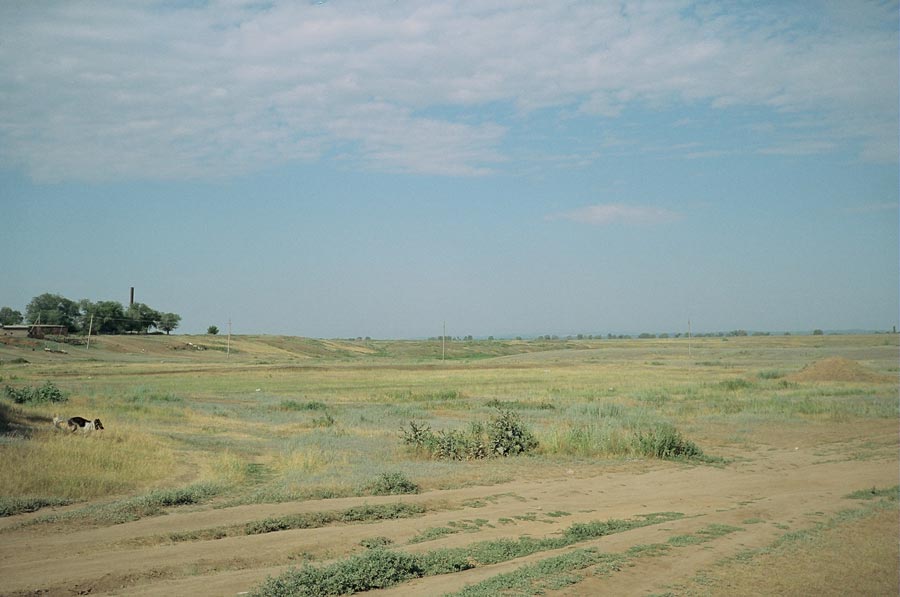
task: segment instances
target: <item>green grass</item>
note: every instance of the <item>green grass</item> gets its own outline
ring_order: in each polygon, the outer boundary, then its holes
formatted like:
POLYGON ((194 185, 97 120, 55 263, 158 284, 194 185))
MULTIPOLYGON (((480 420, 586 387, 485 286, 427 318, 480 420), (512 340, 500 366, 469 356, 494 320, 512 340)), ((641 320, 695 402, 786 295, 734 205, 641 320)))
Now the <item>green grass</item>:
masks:
POLYGON ((0 496, 0 517, 12 516, 23 513, 33 512, 46 507, 64 506, 73 502, 71 500, 56 498, 37 497, 33 496, 11 497, 0 496))
POLYGON ((307 565, 266 580, 253 594, 262 597, 277 597, 289 595, 329 596, 389 587, 410 579, 464 570, 473 567, 500 563, 535 553, 564 547, 611 534, 677 519, 683 517, 681 513, 666 512, 644 515, 628 520, 613 520, 574 524, 557 536, 542 538, 522 537, 517 540, 506 539, 478 542, 463 548, 444 548, 416 554, 376 549, 321 567, 307 565))
POLYGON ((29 525, 54 523, 78 520, 99 524, 119 524, 161 514, 168 508, 204 503, 220 493, 223 488, 210 484, 202 483, 179 488, 155 490, 146 494, 112 502, 95 504, 61 513, 43 515, 28 521, 29 525))
POLYGON ((345 510, 329 512, 314 512, 275 517, 249 523, 244 528, 245 534, 249 535, 266 533, 294 529, 318 528, 338 522, 349 523, 370 522, 393 519, 406 518, 419 515, 425 512, 425 507, 417 504, 407 504, 399 503, 372 505, 368 504, 354 507, 345 510))
POLYGON ((880 498, 886 498, 889 500, 898 501, 898 493, 900 493, 900 485, 891 487, 879 489, 875 487, 868 489, 859 490, 845 496, 847 499, 872 500, 880 498))

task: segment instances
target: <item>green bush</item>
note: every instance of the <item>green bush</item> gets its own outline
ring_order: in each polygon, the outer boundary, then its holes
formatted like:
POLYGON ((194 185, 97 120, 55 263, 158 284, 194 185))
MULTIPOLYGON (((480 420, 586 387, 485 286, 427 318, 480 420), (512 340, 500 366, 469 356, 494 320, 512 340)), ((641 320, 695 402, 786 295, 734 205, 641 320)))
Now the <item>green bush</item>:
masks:
POLYGON ((317 567, 308 564, 274 578, 269 578, 253 595, 275 597, 329 596, 349 594, 394 586, 411 579, 431 575, 460 571, 471 567, 470 563, 458 553, 449 550, 421 555, 416 555, 376 548, 327 566, 317 567))
POLYGON ((636 438, 637 448, 639 452, 647 456, 664 459, 689 458, 703 457, 703 452, 697 445, 683 437, 679 431, 669 424, 662 424, 647 432, 640 432, 636 438))
POLYGON ((67 505, 71 503, 71 500, 59 498, 31 497, 18 497, 0 496, 0 517, 4 517, 11 516, 23 513, 34 512, 45 507, 51 507, 67 505))
POLYGON ((410 480, 401 472, 384 472, 375 481, 368 485, 366 489, 368 494, 375 495, 386 495, 415 494, 419 493, 420 489, 418 485, 410 480))
POLYGON ((508 410, 500 410, 496 416, 486 424, 474 422, 465 430, 440 430, 436 433, 427 425, 410 421, 407 429, 401 429, 401 438, 404 443, 413 447, 417 452, 424 453, 432 458, 442 460, 473 460, 501 456, 505 457, 523 454, 536 448, 538 444, 536 437, 521 421, 518 415, 508 410))
POLYGON ((18 404, 61 403, 67 401, 68 397, 56 386, 51 381, 47 381, 41 387, 29 387, 15 388, 8 386, 5 387, 6 396, 18 404))
POLYGON ((538 443, 533 433, 527 429, 516 414, 508 410, 501 410, 497 416, 492 419, 488 426, 489 446, 493 455, 512 456, 525 453, 537 447, 538 443))

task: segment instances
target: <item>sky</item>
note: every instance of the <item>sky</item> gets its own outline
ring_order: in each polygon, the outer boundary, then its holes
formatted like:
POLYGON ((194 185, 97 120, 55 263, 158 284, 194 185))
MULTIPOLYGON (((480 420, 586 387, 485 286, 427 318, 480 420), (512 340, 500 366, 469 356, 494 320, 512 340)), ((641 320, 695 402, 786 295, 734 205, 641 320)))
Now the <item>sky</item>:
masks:
POLYGON ((128 301, 131 286, 138 301, 182 316, 181 333, 202 333, 212 324, 234 332, 331 337, 414 338, 447 335, 623 334, 704 331, 890 330, 900 319, 898 5, 896 1, 697 2, 475 1, 281 1, 37 2, 0 2, 0 305, 23 311, 31 298, 47 291, 78 299, 128 301))

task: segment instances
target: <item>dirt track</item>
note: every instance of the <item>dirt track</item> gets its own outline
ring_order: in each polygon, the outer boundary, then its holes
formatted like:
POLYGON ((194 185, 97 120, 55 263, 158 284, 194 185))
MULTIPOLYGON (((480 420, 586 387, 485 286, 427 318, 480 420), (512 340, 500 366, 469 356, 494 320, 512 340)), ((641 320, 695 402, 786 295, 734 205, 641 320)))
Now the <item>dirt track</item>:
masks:
MULTIPOLYGON (((701 545, 686 546, 664 556, 637 560, 635 565, 607 577, 592 576, 562 592, 569 594, 636 594, 661 588, 742 549, 767 545, 786 531, 808 527, 839 511, 859 505, 843 496, 856 490, 898 484, 897 434, 895 422, 886 421, 844 428, 839 439, 812 433, 780 436, 768 445, 760 444, 743 459, 721 467, 660 463, 643 472, 622 471, 588 475, 578 470, 562 470, 553 478, 406 496, 356 498, 185 511, 110 527, 80 529, 36 527, 7 530, 16 520, 6 519, 0 529, 0 592, 6 594, 234 595, 251 589, 271 574, 276 574, 308 558, 323 561, 358 551, 361 539, 388 536, 398 548, 420 551, 503 537, 551 535, 575 522, 629 517, 653 512, 676 511, 686 515, 682 520, 641 528, 576 545, 617 553, 635 545, 665 542, 671 536, 693 532, 714 522, 737 526, 742 530, 701 545), (245 523, 271 516, 318 510, 337 510, 354 505, 394 501, 417 502, 433 507, 426 515, 408 519, 176 543, 160 542, 163 534, 245 523), (405 546, 408 540, 424 529, 466 519, 487 519, 477 532, 462 532, 432 541, 405 546), (463 501, 482 498, 478 508, 463 501), (547 515, 558 510, 568 514, 555 517, 547 515)), ((437 595, 559 553, 542 552, 531 556, 450 575, 421 579, 371 595, 437 595)))

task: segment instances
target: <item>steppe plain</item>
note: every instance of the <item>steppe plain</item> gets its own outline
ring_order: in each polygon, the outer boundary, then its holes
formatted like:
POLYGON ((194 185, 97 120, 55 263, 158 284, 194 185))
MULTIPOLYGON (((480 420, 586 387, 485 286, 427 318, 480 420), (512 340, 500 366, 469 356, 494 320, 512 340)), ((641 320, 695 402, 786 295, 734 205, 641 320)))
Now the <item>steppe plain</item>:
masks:
POLYGON ((202 595, 277 594, 275 580, 312 566, 341 574, 341 564, 373 562, 366 554, 463 555, 467 564, 452 572, 415 574, 372 585, 371 595, 738 595, 743 594, 896 595, 898 591, 898 338, 897 334, 702 338, 452 341, 443 356, 440 341, 319 340, 277 336, 113 336, 92 338, 90 347, 8 337, 0 343, 0 385, 21 389, 51 382, 69 398, 63 403, 22 405, 0 396, 0 505, 0 593, 7 595, 202 595), (500 412, 512 413, 540 442, 529 455, 468 460, 437 460, 403 443, 402 432, 412 422, 438 430, 463 430, 500 412), (666 426, 702 450, 703 458, 655 458, 638 450, 640 436, 666 426), (102 432, 74 435, 52 426, 53 415, 101 418, 102 432))

